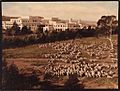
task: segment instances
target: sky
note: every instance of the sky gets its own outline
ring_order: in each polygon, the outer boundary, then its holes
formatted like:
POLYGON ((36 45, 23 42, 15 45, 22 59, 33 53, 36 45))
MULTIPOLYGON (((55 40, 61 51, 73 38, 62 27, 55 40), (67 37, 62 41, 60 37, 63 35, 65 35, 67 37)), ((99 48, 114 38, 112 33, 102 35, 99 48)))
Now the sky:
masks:
POLYGON ((113 15, 117 16, 117 20, 118 18, 118 1, 81 1, 77 2, 2 2, 2 15, 11 16, 19 16, 23 17, 30 16, 42 16, 46 18, 57 17, 59 17, 61 19, 71 19, 69 18, 77 19, 93 21, 97 21, 101 16, 106 15, 113 15))

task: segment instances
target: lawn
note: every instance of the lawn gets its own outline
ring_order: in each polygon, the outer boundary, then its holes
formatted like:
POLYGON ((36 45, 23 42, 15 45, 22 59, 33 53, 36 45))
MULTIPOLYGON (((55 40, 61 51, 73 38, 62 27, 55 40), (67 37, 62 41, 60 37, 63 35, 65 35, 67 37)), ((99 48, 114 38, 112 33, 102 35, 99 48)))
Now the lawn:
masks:
MULTIPOLYGON (((50 47, 44 48, 46 47, 39 48, 39 44, 35 44, 33 45, 31 45, 23 47, 14 48, 4 49, 3 52, 3 56, 6 58, 40 58, 42 54, 44 54, 51 53, 51 54, 56 52, 56 50, 54 48, 50 47)), ((81 44, 85 44, 89 45, 89 43, 98 42, 98 44, 102 42, 108 42, 109 44, 109 41, 107 39, 103 38, 98 39, 94 37, 90 37, 88 38, 77 39, 73 42, 75 42, 80 45, 81 44)), ((112 40, 116 40, 117 38, 117 37, 115 34, 113 37, 112 35, 112 40)), ((63 42, 69 42, 69 40, 67 41, 60 41, 63 42)), ((42 44, 40 44, 40 45, 44 45, 42 44)))
POLYGON ((6 58, 36 58, 41 57, 42 54, 50 53, 54 53, 56 51, 54 49, 50 47, 44 48, 38 48, 40 47, 36 44, 37 45, 31 45, 24 47, 17 48, 11 49, 13 48, 9 49, 4 49, 3 52, 3 56, 6 58))
MULTIPOLYGON (((48 60, 44 59, 38 59, 41 58, 42 58, 42 54, 49 54, 47 53, 52 54, 57 52, 59 52, 55 50, 52 46, 44 47, 39 47, 39 45, 45 45, 43 44, 33 44, 35 45, 31 45, 23 47, 14 48, 4 49, 3 51, 3 55, 4 57, 10 59, 8 58, 12 58, 15 60, 15 65, 16 63, 18 67, 24 68, 29 67, 33 68, 37 67, 42 71, 40 72, 44 71, 44 67, 42 70, 41 66, 46 66, 48 64, 48 60), (18 61, 16 61, 16 59, 13 58, 21 58, 25 58, 25 60, 18 59, 18 61), (32 60, 27 60, 27 58, 31 58, 32 59, 32 60), (34 60, 32 58, 39 58, 36 60, 34 60)), ((82 80, 85 86, 85 88, 89 89, 97 87, 95 88, 116 88, 118 83, 118 78, 114 78, 110 79, 106 78, 87 78, 86 76, 86 78, 82 80)), ((94 37, 91 37, 87 38, 77 39, 73 42, 79 45, 82 44, 88 45, 94 43, 94 42, 98 43, 98 45, 101 43, 105 42, 109 44, 109 41, 108 40, 104 38, 100 38, 98 39, 94 37)), ((59 84, 64 83, 64 81, 67 79, 64 75, 63 77, 57 78, 56 77, 51 80, 54 80, 59 82, 59 84)), ((89 58, 89 55, 84 52, 86 51, 82 50, 81 50, 83 54, 81 55, 86 57, 89 58)), ((112 41, 116 40, 117 42, 117 36, 112 36, 112 41)), ((68 40, 66 41, 60 41, 60 43, 67 42, 67 43, 71 41, 72 40, 68 40)), ((57 60, 56 62, 58 63, 57 60)), ((63 61, 62 63, 64 64, 63 61)), ((60 61, 59 63, 61 63, 60 61)))

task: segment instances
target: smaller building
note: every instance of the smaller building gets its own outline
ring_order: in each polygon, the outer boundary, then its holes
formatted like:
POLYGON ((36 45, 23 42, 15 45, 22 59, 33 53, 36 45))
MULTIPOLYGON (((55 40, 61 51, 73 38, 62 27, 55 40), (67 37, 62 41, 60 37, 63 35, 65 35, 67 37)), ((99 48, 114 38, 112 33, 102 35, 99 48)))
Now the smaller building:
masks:
POLYGON ((29 26, 34 33, 35 33, 39 26, 44 24, 41 23, 43 22, 41 21, 44 20, 44 17, 36 16, 29 16, 29 26))
POLYGON ((21 17, 12 17, 2 16, 2 28, 4 29, 11 28, 12 27, 14 22, 16 22, 20 28, 21 30, 22 26, 23 28, 22 21, 21 17))

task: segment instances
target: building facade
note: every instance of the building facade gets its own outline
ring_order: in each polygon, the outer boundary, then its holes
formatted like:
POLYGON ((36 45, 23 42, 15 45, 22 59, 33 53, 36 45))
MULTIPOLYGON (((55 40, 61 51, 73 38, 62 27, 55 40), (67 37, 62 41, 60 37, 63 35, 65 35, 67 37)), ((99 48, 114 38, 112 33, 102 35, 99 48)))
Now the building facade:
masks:
POLYGON ((42 26, 42 21, 44 18, 45 17, 35 16, 29 16, 29 26, 33 32, 37 32, 36 31, 41 24, 42 26))
POLYGON ((10 28, 12 27, 14 22, 15 22, 19 25, 20 29, 24 26, 27 26, 29 28, 35 33, 39 26, 43 25, 43 31, 47 30, 48 31, 50 32, 54 30, 59 32, 60 31, 65 31, 67 29, 73 30, 78 29, 80 29, 84 26, 82 25, 80 20, 72 20, 74 19, 67 20, 63 20, 58 18, 44 19, 44 17, 36 16, 29 16, 28 18, 14 17, 7 17, 3 16, 2 21, 2 28, 5 29, 10 28))
POLYGON ((23 27, 22 22, 22 18, 20 17, 9 17, 3 16, 2 19, 2 28, 4 29, 8 29, 12 27, 14 22, 16 22, 20 28, 21 29, 23 27))

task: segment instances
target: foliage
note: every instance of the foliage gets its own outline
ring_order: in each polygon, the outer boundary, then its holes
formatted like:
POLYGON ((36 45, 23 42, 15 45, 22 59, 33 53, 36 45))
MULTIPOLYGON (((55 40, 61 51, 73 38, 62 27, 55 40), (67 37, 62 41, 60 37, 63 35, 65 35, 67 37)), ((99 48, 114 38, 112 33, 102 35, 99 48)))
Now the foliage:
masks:
POLYGON ((66 82, 65 85, 65 89, 70 90, 79 90, 84 88, 83 84, 79 84, 79 80, 77 76, 77 74, 72 74, 68 76, 70 77, 69 78, 66 82))
POLYGON ((32 34, 33 33, 30 28, 26 27, 28 26, 23 26, 20 33, 21 35, 28 34, 32 34))
POLYGON ((20 28, 16 22, 14 22, 12 27, 10 29, 12 35, 15 36, 13 35, 18 35, 20 31, 20 28))
POLYGON ((38 76, 37 76, 35 71, 32 72, 31 75, 26 76, 25 74, 20 74, 20 70, 18 68, 14 63, 14 62, 8 66, 7 64, 6 66, 6 61, 4 60, 3 62, 4 64, 2 68, 3 73, 2 74, 2 89, 4 90, 8 90, 9 88, 9 90, 24 89, 33 89, 33 87, 39 85, 39 81, 38 76))
POLYGON ((113 32, 115 33, 114 30, 115 32, 118 25, 118 21, 116 20, 116 16, 112 15, 110 16, 102 16, 101 19, 98 20, 97 24, 97 28, 96 28, 98 32, 98 35, 101 34, 107 37, 110 37, 113 32))
POLYGON ((36 31, 37 34, 39 34, 43 33, 43 26, 41 26, 39 25, 36 31))

